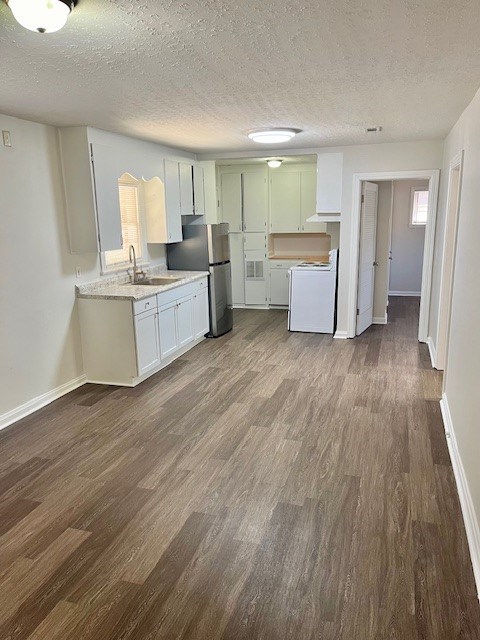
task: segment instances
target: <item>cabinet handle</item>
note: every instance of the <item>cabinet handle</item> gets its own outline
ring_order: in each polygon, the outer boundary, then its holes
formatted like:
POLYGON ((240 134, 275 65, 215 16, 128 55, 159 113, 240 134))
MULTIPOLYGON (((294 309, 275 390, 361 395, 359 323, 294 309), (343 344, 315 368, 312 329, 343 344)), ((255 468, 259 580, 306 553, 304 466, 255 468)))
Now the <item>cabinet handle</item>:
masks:
POLYGON ((304 225, 302 225, 302 232, 304 229, 304 225))

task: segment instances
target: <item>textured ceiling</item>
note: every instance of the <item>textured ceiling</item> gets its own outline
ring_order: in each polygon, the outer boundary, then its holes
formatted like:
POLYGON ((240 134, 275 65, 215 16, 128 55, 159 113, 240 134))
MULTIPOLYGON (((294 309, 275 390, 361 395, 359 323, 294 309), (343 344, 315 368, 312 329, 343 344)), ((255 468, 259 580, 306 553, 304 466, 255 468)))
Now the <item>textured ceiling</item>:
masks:
POLYGON ((283 125, 304 130, 286 148, 301 148, 328 145, 438 138, 447 133, 480 84, 480 10, 478 0, 451 1, 437 0, 289 0, 137 0, 80 0, 63 31, 44 36, 26 31, 16 24, 7 6, 0 1, 0 112, 58 125, 89 125, 197 151, 226 151, 259 149, 244 135, 251 129, 283 125), (363 130, 367 125, 383 125, 383 133, 366 135, 363 130))

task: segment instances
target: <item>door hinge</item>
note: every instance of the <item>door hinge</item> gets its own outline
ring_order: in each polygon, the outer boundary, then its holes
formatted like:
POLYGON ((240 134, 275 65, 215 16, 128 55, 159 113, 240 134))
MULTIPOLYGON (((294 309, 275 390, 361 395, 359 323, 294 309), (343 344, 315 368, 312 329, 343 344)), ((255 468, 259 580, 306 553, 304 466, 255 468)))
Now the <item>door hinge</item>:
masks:
POLYGON ((357 308, 356 312, 357 310, 357 316, 358 316, 360 312, 359 308, 357 308))
POLYGON ((361 197, 361 202, 363 205, 364 201, 365 198, 363 194, 361 197))

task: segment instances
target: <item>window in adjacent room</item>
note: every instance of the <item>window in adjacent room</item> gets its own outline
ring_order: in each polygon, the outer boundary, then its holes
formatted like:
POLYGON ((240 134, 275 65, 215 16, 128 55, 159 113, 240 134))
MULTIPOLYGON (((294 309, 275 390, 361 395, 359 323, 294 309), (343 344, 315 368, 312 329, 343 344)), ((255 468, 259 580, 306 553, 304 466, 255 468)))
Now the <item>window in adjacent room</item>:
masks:
POLYGON ((110 270, 125 268, 129 265, 129 250, 130 244, 134 246, 136 254, 137 262, 140 263, 144 257, 144 244, 142 239, 141 218, 141 183, 137 180, 128 174, 123 174, 118 182, 123 244, 122 249, 104 252, 105 269, 110 270))
POLYGON ((429 191, 422 188, 413 187, 411 191, 410 227, 425 227, 427 220, 429 191))

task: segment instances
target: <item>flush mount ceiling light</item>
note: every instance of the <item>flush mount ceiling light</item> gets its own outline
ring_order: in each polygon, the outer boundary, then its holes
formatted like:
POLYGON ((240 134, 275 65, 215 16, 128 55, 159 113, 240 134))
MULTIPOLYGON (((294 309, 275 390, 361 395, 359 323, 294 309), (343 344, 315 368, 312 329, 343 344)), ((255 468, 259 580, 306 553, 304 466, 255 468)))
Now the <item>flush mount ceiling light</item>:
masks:
POLYGON ((6 0, 17 22, 27 29, 33 31, 40 33, 52 33, 61 29, 65 24, 77 0, 6 0))
POLYGON ((268 159, 267 162, 268 166, 273 169, 274 168, 278 168, 281 166, 282 162, 282 160, 280 159, 268 159))
POLYGON ((270 129, 254 131, 248 134, 248 137, 255 142, 269 144, 286 142, 292 139, 300 130, 279 128, 277 129, 270 129))

